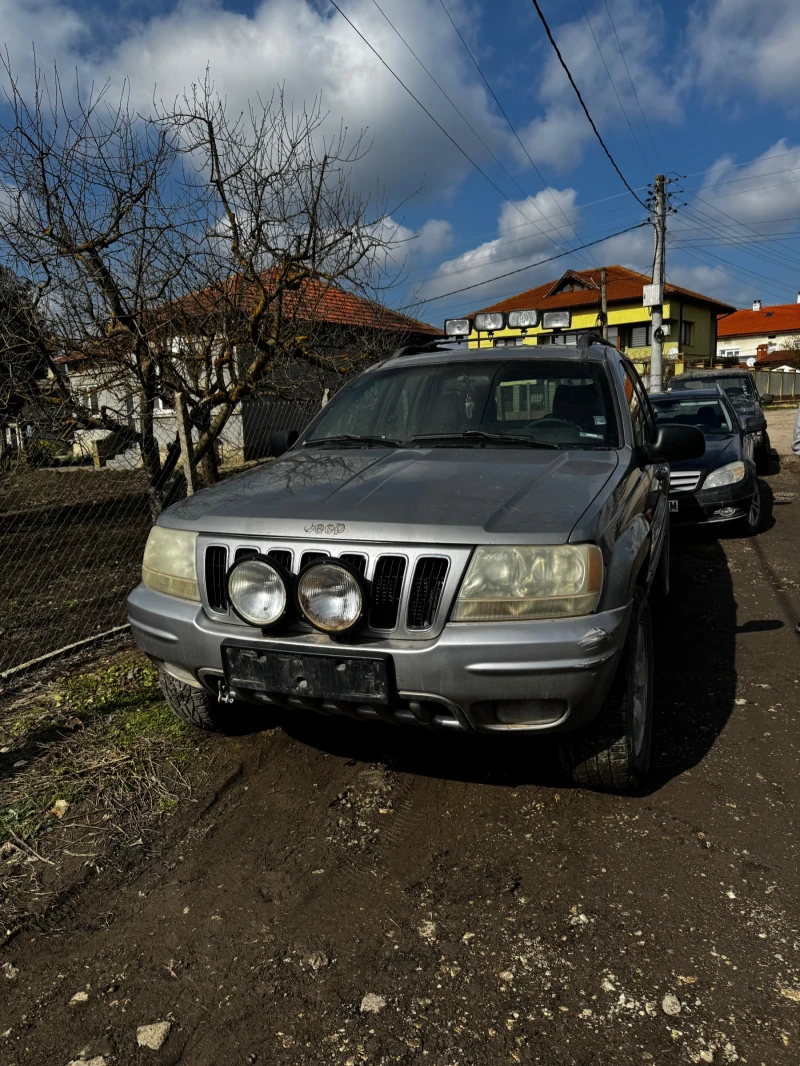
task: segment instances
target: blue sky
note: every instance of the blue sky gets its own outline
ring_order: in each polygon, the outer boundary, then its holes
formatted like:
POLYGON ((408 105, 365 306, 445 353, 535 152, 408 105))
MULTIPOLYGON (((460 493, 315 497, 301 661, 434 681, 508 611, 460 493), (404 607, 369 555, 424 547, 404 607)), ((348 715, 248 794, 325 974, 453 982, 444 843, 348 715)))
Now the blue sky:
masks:
MULTIPOLYGON (((421 317, 438 322, 585 265, 618 262, 649 271, 653 236, 648 226, 548 264, 540 260, 643 221, 647 214, 624 188, 591 132, 529 0, 337 0, 341 7, 486 176, 482 176, 390 75, 327 0, 120 0, 0 0, 0 33, 18 73, 30 70, 32 43, 42 67, 55 60, 62 71, 77 68, 83 80, 130 79, 135 103, 146 109, 155 88, 166 98, 201 77, 208 63, 218 87, 236 104, 283 83, 296 104, 320 94, 333 122, 368 131, 372 149, 354 179, 367 190, 382 185, 393 203, 422 188, 393 216, 402 237, 420 236, 404 245, 408 282, 391 295, 395 305, 422 298, 421 317), (514 127, 508 126, 448 17, 449 12, 514 127), (458 113, 396 34, 391 21, 462 113, 458 113), (498 282, 486 280, 523 266, 530 269, 498 282), (454 297, 431 298, 468 285, 478 286, 454 297)), ((800 3, 794 0, 542 0, 543 10, 603 137, 630 184, 642 193, 656 170, 687 177, 673 185, 678 213, 670 218, 669 279, 742 306, 758 296, 766 303, 794 302, 800 281, 800 3)))

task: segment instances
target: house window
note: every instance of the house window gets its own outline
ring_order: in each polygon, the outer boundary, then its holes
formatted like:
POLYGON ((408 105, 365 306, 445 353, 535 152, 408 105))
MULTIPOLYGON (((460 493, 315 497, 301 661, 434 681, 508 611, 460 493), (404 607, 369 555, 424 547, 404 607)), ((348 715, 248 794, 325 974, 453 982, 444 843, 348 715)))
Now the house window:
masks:
POLYGON ((725 349, 720 349, 718 354, 720 358, 727 359, 738 359, 740 355, 740 348, 729 348, 725 349))
POLYGON ((607 338, 610 344, 616 347, 619 347, 619 335, 620 331, 618 326, 608 326, 607 331, 607 338))
POLYGON ((693 323, 684 320, 680 324, 680 333, 679 342, 681 346, 691 346, 693 342, 692 341, 693 323))
POLYGON ((651 327, 648 325, 643 325, 639 326, 632 326, 630 329, 630 347, 635 348, 641 348, 648 347, 651 342, 651 327))
POLYGON ((100 409, 99 396, 98 390, 86 387, 79 389, 79 400, 81 405, 90 410, 92 414, 99 414, 100 409))

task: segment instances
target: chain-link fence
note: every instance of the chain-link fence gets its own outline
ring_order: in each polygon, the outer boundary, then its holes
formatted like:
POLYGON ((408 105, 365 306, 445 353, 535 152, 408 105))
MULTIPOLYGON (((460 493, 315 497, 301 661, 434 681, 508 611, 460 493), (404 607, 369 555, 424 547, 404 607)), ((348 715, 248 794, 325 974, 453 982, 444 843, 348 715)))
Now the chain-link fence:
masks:
MULTIPOLYGON (((125 598, 139 579, 143 548, 152 522, 148 477, 144 471, 137 433, 140 413, 130 409, 123 413, 130 431, 74 428, 67 435, 33 408, 0 429, 0 675, 35 660, 105 634, 114 634, 126 621, 125 598)), ((258 398, 243 402, 230 417, 217 443, 216 458, 221 478, 269 458, 271 435, 279 430, 304 428, 320 407, 258 398)), ((165 465, 178 440, 177 412, 160 405, 153 413, 153 434, 165 465)), ((177 470, 176 497, 185 492, 185 484, 177 470)))

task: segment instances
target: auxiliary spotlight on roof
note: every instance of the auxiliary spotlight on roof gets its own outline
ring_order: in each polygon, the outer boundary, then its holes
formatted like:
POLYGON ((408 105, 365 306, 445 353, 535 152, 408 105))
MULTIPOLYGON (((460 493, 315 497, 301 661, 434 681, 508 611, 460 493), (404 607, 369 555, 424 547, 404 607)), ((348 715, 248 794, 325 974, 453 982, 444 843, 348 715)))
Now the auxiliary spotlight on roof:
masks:
POLYGON ((542 329, 559 329, 570 328, 571 324, 571 311, 552 311, 542 313, 542 329))
POLYGON ((537 326, 540 321, 540 312, 534 308, 527 310, 517 310, 509 312, 507 318, 507 323, 509 328, 526 330, 537 326))
POLYGON ((475 329, 479 332, 492 332, 503 329, 506 315, 502 312, 476 314, 474 321, 475 329))
POLYGON ((444 333, 449 337, 461 338, 468 337, 471 330, 471 322, 469 318, 462 318, 458 319, 446 319, 444 325, 444 333))

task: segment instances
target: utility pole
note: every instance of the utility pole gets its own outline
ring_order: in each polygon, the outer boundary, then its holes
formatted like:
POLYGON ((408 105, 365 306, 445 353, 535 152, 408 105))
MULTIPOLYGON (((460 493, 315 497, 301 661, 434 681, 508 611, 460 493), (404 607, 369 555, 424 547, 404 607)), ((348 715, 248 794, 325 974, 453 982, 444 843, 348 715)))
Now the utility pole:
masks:
POLYGON ((662 388, 663 297, 666 235, 666 211, 665 176, 661 174, 655 177, 653 217, 654 229, 654 260, 650 302, 651 310, 651 347, 650 392, 659 392, 662 388))
POLYGON ((608 319, 607 296, 607 280, 606 267, 602 266, 600 274, 601 312, 601 335, 604 340, 608 340, 608 319))

